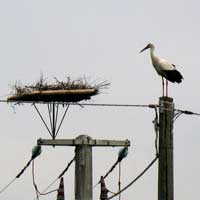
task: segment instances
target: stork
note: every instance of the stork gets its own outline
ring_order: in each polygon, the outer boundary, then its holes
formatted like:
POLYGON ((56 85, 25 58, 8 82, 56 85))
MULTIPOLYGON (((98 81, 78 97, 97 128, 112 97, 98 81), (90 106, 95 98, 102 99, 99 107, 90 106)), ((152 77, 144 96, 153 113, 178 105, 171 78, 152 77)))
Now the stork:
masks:
POLYGON ((173 83, 181 83, 183 78, 183 77, 180 72, 176 69, 176 67, 174 64, 170 64, 167 60, 160 58, 159 57, 155 55, 154 50, 155 50, 155 46, 153 44, 149 43, 145 48, 140 51, 140 53, 150 48, 150 53, 153 67, 154 67, 157 72, 162 78, 162 93, 164 97, 164 85, 165 87, 164 79, 166 79, 166 96, 168 96, 168 81, 172 82, 173 83))

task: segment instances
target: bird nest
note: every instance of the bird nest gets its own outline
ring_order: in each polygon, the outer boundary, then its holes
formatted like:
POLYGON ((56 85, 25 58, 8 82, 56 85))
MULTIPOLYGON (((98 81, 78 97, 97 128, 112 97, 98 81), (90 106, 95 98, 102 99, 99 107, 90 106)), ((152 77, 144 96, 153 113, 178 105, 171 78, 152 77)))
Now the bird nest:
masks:
POLYGON ((109 83, 105 81, 98 84, 92 84, 85 78, 80 78, 75 80, 71 80, 68 76, 65 81, 59 81, 56 77, 54 83, 50 83, 45 80, 42 76, 39 81, 32 85, 24 85, 20 82, 17 82, 13 87, 13 91, 11 96, 7 98, 8 101, 27 102, 74 102, 72 103, 78 102, 82 100, 88 100, 93 96, 99 94, 100 89, 106 88, 110 83, 109 83))

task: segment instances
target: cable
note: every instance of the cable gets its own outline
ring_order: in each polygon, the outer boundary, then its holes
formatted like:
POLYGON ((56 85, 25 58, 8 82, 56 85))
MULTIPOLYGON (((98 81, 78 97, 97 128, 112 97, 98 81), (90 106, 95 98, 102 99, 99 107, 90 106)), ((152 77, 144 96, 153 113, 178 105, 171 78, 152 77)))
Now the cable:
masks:
POLYGON ((128 152, 128 147, 124 147, 123 150, 122 148, 118 155, 118 159, 117 160, 106 174, 106 175, 103 176, 104 179, 114 170, 118 163, 120 163, 122 160, 123 159, 127 156, 128 152))
POLYGON ((174 113, 173 122, 175 122, 183 113, 179 111, 176 111, 175 115, 174 113))
MULTIPOLYGON (((76 106, 78 105, 83 107, 84 106, 91 106, 112 107, 147 107, 151 108, 160 107, 159 105, 155 104, 118 104, 108 103, 102 104, 82 103, 78 103, 62 102, 53 102, 55 103, 63 105, 67 104, 71 105, 76 106)), ((9 101, 1 99, 0 98, 0 103, 11 103, 22 104, 27 103, 36 104, 34 103, 41 104, 47 104, 51 102, 35 101, 31 101, 33 102, 27 101, 9 101)), ((186 110, 175 109, 175 110, 180 111, 185 114, 190 115, 195 115, 200 116, 200 113, 190 111, 186 110)))
MULTIPOLYGON (((108 172, 103 176, 103 180, 104 179, 112 172, 119 162, 118 159, 112 166, 108 172)), ((100 185, 100 181, 98 181, 93 187, 93 190, 99 183, 100 185)))
POLYGON ((118 160, 117 160, 110 169, 103 177, 104 179, 112 172, 119 162, 118 160))
MULTIPOLYGON (((121 162, 119 162, 119 171, 118 184, 118 191, 122 190, 121 189, 121 162)), ((121 200, 121 192, 119 195, 119 200, 121 200)))
POLYGON ((158 158, 158 156, 156 156, 144 170, 132 181, 126 186, 121 190, 107 199, 108 200, 109 200, 120 194, 126 190, 127 189, 141 177, 146 173, 144 172, 148 172, 147 171, 155 162, 158 158))
POLYGON ((18 173, 16 177, 9 182, 0 192, 0 194, 6 190, 15 180, 21 176, 30 164, 33 159, 31 158, 23 169, 18 173))
POLYGON ((67 166, 62 172, 59 176, 58 178, 61 178, 67 171, 75 159, 75 155, 74 158, 69 162, 67 166))
POLYGON ((35 181, 35 175, 34 170, 35 172, 34 167, 34 161, 33 159, 32 166, 32 177, 33 183, 36 193, 37 200, 39 200, 39 196, 42 195, 46 195, 57 191, 57 189, 50 191, 46 193, 41 193, 39 190, 35 181))
POLYGON ((39 194, 37 186, 35 182, 34 173, 34 161, 33 159, 32 166, 32 179, 35 190, 37 198, 37 200, 39 200, 39 195, 38 192, 39 194))
POLYGON ((118 181, 119 187, 119 191, 111 196, 111 197, 108 198, 108 200, 113 198, 118 195, 119 195, 119 200, 121 199, 121 193, 127 189, 141 177, 155 162, 158 158, 159 157, 158 144, 158 137, 159 129, 158 116, 158 112, 157 107, 154 107, 155 111, 155 119, 153 120, 154 128, 156 134, 155 141, 155 145, 156 155, 155 157, 151 162, 137 177, 125 187, 121 190, 120 188, 121 188, 120 178, 121 172, 120 173, 121 169, 119 165, 119 183, 118 181))
POLYGON ((96 104, 86 103, 82 103, 79 105, 86 106, 94 106, 109 107, 147 107, 151 108, 157 106, 159 105, 151 104, 107 104, 109 103, 101 104, 96 104))
MULTIPOLYGON (((119 166, 121 162, 124 158, 126 158, 128 154, 128 148, 126 145, 124 148, 120 149, 120 151, 118 153, 118 157, 117 161, 113 164, 109 171, 103 176, 101 178, 105 179, 115 168, 119 162, 119 166)), ((100 178, 99 182, 96 183, 93 187, 93 189, 99 184, 101 183, 101 179, 100 178)), ((121 176, 120 174, 119 176, 121 176)), ((121 172, 121 169, 120 170, 121 172)))
MULTIPOLYGON (((108 106, 113 107, 150 107, 150 108, 155 106, 154 104, 119 104, 107 103, 101 104, 95 103, 97 104, 89 103, 80 103, 64 102, 53 102, 51 103, 55 103, 63 105, 67 104, 71 105, 75 105, 90 106, 103 106, 110 107, 108 106)), ((35 101, 14 101, 0 100, 1 103, 15 103, 20 104, 20 103, 24 104, 22 103, 33 104, 47 104, 52 102, 35 101)), ((155 105, 157 106, 159 105, 155 105)))
POLYGON ((175 109, 175 111, 177 111, 187 115, 195 115, 200 116, 200 113, 198 113, 186 110, 175 109))
POLYGON ((5 186, 0 190, 0 194, 4 192, 16 179, 16 177, 13 179, 5 186))
POLYGON ((159 154, 158 147, 158 142, 159 128, 158 115, 158 111, 156 107, 155 108, 155 119, 153 121, 155 134, 156 134, 155 140, 155 144, 156 156, 159 154))
POLYGON ((18 178, 20 178, 20 177, 28 167, 33 160, 41 154, 42 150, 40 145, 35 145, 37 146, 34 146, 32 150, 32 154, 31 158, 22 170, 17 174, 15 178, 10 181, 1 191, 0 189, 0 194, 4 191, 18 178))
MULTIPOLYGON (((48 194, 50 192, 45 193, 49 188, 57 182, 57 180, 59 180, 67 171, 75 159, 75 155, 72 160, 68 163, 67 167, 61 172, 59 176, 50 183, 41 193, 40 192, 38 196, 45 194, 48 194)), ((36 194, 35 200, 37 199, 37 195, 36 194)))
MULTIPOLYGON (((56 178, 53 182, 46 187, 42 192, 42 194, 46 194, 45 193, 51 186, 55 184, 55 182, 58 182, 56 181, 60 179, 56 178)), ((37 196, 36 196, 34 200, 38 199, 37 198, 37 196)), ((40 194, 39 195, 40 197, 40 194)))
MULTIPOLYGON (((78 103, 62 102, 57 102, 55 103, 63 105, 67 104, 71 105, 76 106, 78 105, 82 107, 85 106, 92 106, 109 107, 136 107, 151 108, 160 107, 159 105, 155 104, 119 104, 109 103, 101 104, 95 103, 97 104, 87 103, 78 103)), ((0 103, 13 103, 20 104, 27 103, 36 104, 34 103, 41 104, 46 104, 49 102, 44 102, 36 101, 38 102, 31 101, 33 102, 27 101, 14 101, 0 100, 0 103)), ((174 109, 176 111, 180 111, 184 114, 191 115, 195 115, 200 116, 200 113, 190 111, 186 110, 174 109)))

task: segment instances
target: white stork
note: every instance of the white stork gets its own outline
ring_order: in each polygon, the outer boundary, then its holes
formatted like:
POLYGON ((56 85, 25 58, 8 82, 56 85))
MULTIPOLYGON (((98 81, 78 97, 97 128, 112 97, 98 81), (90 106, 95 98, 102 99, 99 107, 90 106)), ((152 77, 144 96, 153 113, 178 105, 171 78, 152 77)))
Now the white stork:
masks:
POLYGON ((167 60, 157 57, 154 52, 155 48, 155 46, 154 45, 150 43, 145 48, 140 51, 140 53, 149 48, 150 48, 151 59, 152 61, 153 66, 157 72, 162 78, 162 93, 164 97, 164 77, 166 80, 166 96, 168 96, 168 81, 169 81, 173 83, 181 83, 183 78, 183 77, 179 71, 177 70, 176 69, 174 64, 170 64, 167 60))

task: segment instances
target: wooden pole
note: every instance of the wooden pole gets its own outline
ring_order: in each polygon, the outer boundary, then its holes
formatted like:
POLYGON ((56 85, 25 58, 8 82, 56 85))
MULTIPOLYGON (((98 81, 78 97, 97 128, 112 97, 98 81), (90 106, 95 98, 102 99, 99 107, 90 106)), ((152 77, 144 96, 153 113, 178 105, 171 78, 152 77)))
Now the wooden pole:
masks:
POLYGON ((159 151, 158 182, 158 200, 173 200, 174 196, 173 187, 174 189, 173 180, 173 124, 174 108, 173 99, 168 97, 161 97, 159 100, 159 151))
MULTIPOLYGON (((92 200, 92 147, 88 145, 84 144, 84 141, 82 145, 80 145, 76 146, 75 153, 75 200, 92 200)), ((81 139, 86 142, 92 139, 88 136, 85 135, 81 135, 77 137, 77 139, 81 139)))

